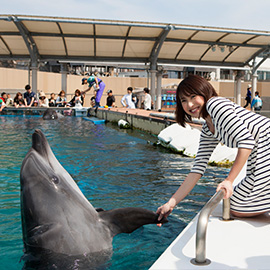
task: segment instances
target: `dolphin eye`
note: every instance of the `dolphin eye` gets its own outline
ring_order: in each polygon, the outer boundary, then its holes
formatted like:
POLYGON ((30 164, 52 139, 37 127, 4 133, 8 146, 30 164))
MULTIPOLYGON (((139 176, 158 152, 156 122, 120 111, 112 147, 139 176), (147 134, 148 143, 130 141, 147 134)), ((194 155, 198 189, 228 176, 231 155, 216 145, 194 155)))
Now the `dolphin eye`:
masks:
POLYGON ((59 178, 55 176, 53 176, 51 180, 52 180, 53 183, 58 184, 59 182, 59 178))

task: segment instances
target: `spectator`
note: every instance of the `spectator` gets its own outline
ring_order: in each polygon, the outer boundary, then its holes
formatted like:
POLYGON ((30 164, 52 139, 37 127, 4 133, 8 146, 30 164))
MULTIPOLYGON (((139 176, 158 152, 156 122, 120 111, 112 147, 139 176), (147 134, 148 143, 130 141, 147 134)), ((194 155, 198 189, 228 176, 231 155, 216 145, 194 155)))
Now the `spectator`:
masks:
POLYGON ((113 94, 112 95, 112 90, 108 90, 107 92, 108 98, 107 96, 107 101, 106 105, 109 107, 115 107, 115 98, 113 94))
POLYGON ((67 106, 74 107, 82 107, 84 102, 84 97, 79 89, 76 89, 75 91, 75 95, 67 105, 67 106))
POLYGON ((4 91, 1 95, 0 100, 0 113, 6 106, 6 102, 5 104, 6 100, 6 94, 4 91))
POLYGON ((132 99, 132 93, 133 89, 132 87, 128 87, 127 90, 127 94, 122 97, 121 102, 122 105, 127 108, 135 109, 135 104, 133 100, 132 99))
POLYGON ((132 93, 132 100, 135 106, 136 109, 138 106, 139 99, 138 98, 136 94, 132 93))
POLYGON ((245 109, 250 103, 251 105, 251 86, 249 83, 247 90, 246 99, 245 97, 246 103, 244 106, 245 109))
POLYGON ((21 92, 17 92, 17 93, 14 99, 14 105, 16 108, 21 107, 25 107, 24 100, 21 92))
POLYGON ((25 88, 26 92, 24 94, 24 99, 25 107, 30 107, 32 106, 35 99, 35 94, 31 91, 31 87, 30 85, 26 85, 25 88))
POLYGON ((65 107, 67 102, 66 96, 65 95, 65 91, 63 90, 61 90, 56 100, 56 106, 59 107, 65 107))
POLYGON ((1 98, 0 101, 0 112, 6 107, 5 103, 1 98))
POLYGON ((255 111, 257 111, 257 112, 261 110, 262 106, 262 101, 259 95, 259 93, 257 90, 255 93, 255 96, 253 100, 252 101, 251 106, 251 110, 254 106, 255 111))
POLYGON ((38 103, 40 107, 49 107, 49 101, 46 96, 45 93, 41 91, 39 94, 39 101, 38 103))
POLYGON ((95 95, 91 97, 90 101, 91 107, 95 107, 96 91, 95 94, 95 95))
POLYGON ((14 105, 13 103, 14 103, 12 98, 11 98, 10 94, 7 94, 6 105, 6 106, 10 107, 14 105))
POLYGON ((147 110, 151 110, 151 100, 152 102, 151 98, 151 95, 149 94, 149 90, 146 86, 144 89, 145 97, 143 103, 144 109, 147 110))
POLYGON ((55 95, 56 94, 52 93, 50 95, 49 103, 49 107, 56 107, 56 104, 55 95))
POLYGON ((7 96, 8 95, 4 92, 1 93, 1 98, 0 98, 6 105, 7 96))

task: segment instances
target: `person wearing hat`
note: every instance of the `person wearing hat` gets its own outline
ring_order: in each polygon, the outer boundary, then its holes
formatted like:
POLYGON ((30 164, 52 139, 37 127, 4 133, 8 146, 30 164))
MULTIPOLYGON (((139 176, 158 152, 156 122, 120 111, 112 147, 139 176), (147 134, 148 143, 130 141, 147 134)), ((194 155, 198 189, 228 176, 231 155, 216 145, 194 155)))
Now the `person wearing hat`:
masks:
POLYGON ((251 84, 248 84, 247 92, 245 100, 246 100, 246 104, 244 106, 245 109, 250 103, 251 105, 251 84))
POLYGON ((49 107, 49 102, 44 92, 42 91, 40 91, 39 96, 39 106, 42 107, 49 107))
POLYGON ((81 93, 84 94, 89 91, 93 87, 96 92, 95 107, 100 107, 100 102, 103 92, 105 88, 105 83, 100 79, 96 76, 95 77, 96 71, 95 74, 91 75, 87 80, 87 78, 83 78, 82 81, 82 85, 87 84, 88 84, 88 88, 81 93))
POLYGON ((107 96, 107 101, 106 106, 111 107, 115 107, 115 98, 113 94, 112 95, 112 90, 108 90, 107 92, 108 98, 107 96))

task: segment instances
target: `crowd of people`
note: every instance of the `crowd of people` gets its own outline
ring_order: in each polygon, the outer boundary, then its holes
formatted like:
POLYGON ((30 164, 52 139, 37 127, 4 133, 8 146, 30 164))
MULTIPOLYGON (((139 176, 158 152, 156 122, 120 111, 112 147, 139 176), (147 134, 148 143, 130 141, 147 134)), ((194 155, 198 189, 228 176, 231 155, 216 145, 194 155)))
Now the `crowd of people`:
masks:
MULTIPOLYGON (((10 95, 4 92, 1 94, 0 101, 0 112, 6 107, 11 107, 13 106, 17 108, 22 107, 79 107, 79 108, 83 106, 85 99, 85 94, 93 88, 93 95, 90 99, 90 105, 93 107, 99 107, 101 106, 100 102, 105 88, 105 83, 94 73, 88 78, 82 78, 82 85, 88 84, 88 88, 83 91, 76 89, 73 98, 68 102, 65 91, 62 89, 56 97, 56 93, 51 93, 49 98, 47 98, 45 93, 41 91, 36 95, 32 90, 28 83, 25 87, 25 93, 17 92, 17 93, 13 100, 10 95)), ((129 109, 134 109, 139 108, 147 110, 153 109, 153 102, 150 93, 150 91, 146 86, 143 90, 144 94, 140 104, 138 96, 134 93, 132 87, 127 87, 127 93, 121 99, 122 106, 129 109)), ((247 108, 250 104, 250 108, 258 112, 262 109, 262 101, 260 97, 259 92, 255 91, 255 97, 251 100, 251 85, 248 85, 244 108, 247 108)), ((116 107, 116 100, 112 90, 110 88, 107 92, 106 107, 116 107)), ((162 101, 167 107, 174 103, 175 98, 172 96, 171 100, 169 100, 170 95, 162 95, 162 101)))
MULTIPOLYGON (((82 80, 82 84, 88 84, 88 88, 83 91, 76 89, 73 98, 68 102, 65 91, 62 89, 56 97, 56 93, 51 93, 49 99, 43 91, 39 91, 36 95, 32 90, 29 84, 25 86, 25 93, 17 92, 13 100, 9 94, 2 92, 0 100, 0 112, 6 107, 13 107, 17 108, 22 107, 46 107, 44 108, 53 107, 82 107, 84 103, 85 99, 85 95, 92 87, 94 90, 94 94, 90 99, 90 105, 93 107, 101 107, 100 102, 103 92, 105 88, 105 84, 100 79, 95 76, 91 76, 89 79, 83 78, 82 80)), ((133 88, 128 86, 127 90, 127 94, 121 99, 121 103, 124 107, 134 109, 139 107, 139 103, 139 99, 136 94, 133 94, 133 88)), ((149 90, 146 86, 144 89, 144 97, 140 105, 140 108, 147 110, 151 110, 153 107, 153 103, 151 99, 151 95, 149 94, 149 90)), ((112 90, 110 88, 107 92, 107 96, 106 103, 105 107, 116 107, 116 100, 112 90)))
MULTIPOLYGON (((47 98, 45 93, 41 90, 38 94, 38 98, 32 90, 29 84, 25 86, 25 93, 17 92, 16 96, 12 99, 9 93, 2 92, 0 99, 0 112, 6 107, 39 107, 82 107, 84 103, 86 93, 93 87, 94 91, 94 96, 91 97, 90 104, 93 107, 100 107, 100 102, 105 86, 105 85, 100 79, 95 76, 91 76, 89 79, 83 78, 82 80, 82 84, 89 84, 88 88, 84 91, 76 89, 73 97, 68 103, 65 91, 61 90, 57 96, 53 93, 50 94, 50 98, 47 98)), ((121 102, 122 106, 129 109, 141 108, 147 110, 153 109, 153 102, 149 93, 150 91, 146 86, 144 89, 144 96, 139 107, 139 99, 136 94, 133 93, 133 88, 128 86, 127 93, 122 97, 121 102)), ((257 112, 261 110, 262 106, 262 99, 261 99, 258 91, 255 92, 255 97, 251 100, 251 85, 248 85, 244 108, 249 107, 257 112)), ((110 88, 107 92, 106 107, 116 107, 116 100, 112 90, 110 88)))
MULTIPOLYGON (((83 92, 84 94, 89 91, 93 88, 94 92, 94 96, 92 96, 90 102, 92 107, 99 107, 101 106, 100 101, 106 86, 104 82, 99 78, 98 77, 97 71, 96 70, 88 79, 83 77, 82 81, 82 85, 88 84, 88 88, 84 91, 83 92)), ((124 107, 133 109, 138 108, 139 99, 136 95, 131 92, 133 92, 133 88, 128 86, 127 90, 127 94, 122 97, 121 102, 122 106, 124 107)), ((149 90, 148 88, 144 88, 145 97, 141 105, 143 105, 141 107, 147 110, 151 110, 152 106, 151 95, 149 94, 149 90)), ((106 103, 105 107, 116 107, 116 100, 112 90, 110 89, 108 90, 107 91, 107 96, 106 103)))
POLYGON ((61 90, 57 96, 53 93, 50 94, 50 98, 47 98, 45 92, 41 91, 36 95, 31 89, 31 85, 25 85, 25 93, 17 92, 13 100, 9 94, 2 92, 0 100, 0 112, 6 107, 13 107, 17 108, 22 107, 47 107, 45 108, 52 107, 82 107, 84 102, 84 94, 78 89, 75 90, 74 96, 68 103, 65 91, 61 90))

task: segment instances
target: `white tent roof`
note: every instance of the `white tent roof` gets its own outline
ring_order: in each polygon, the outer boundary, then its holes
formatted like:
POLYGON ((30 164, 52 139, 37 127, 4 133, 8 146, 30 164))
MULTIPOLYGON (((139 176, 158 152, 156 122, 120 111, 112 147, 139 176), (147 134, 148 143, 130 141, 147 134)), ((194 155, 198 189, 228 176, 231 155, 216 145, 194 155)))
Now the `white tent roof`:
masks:
POLYGON ((157 63, 227 66, 243 67, 256 56, 269 53, 270 37, 270 31, 255 31, 210 27, 155 23, 101 20, 61 18, 14 15, 0 15, 0 59, 30 59, 34 61, 62 60, 83 62, 90 61, 99 61, 157 63))

